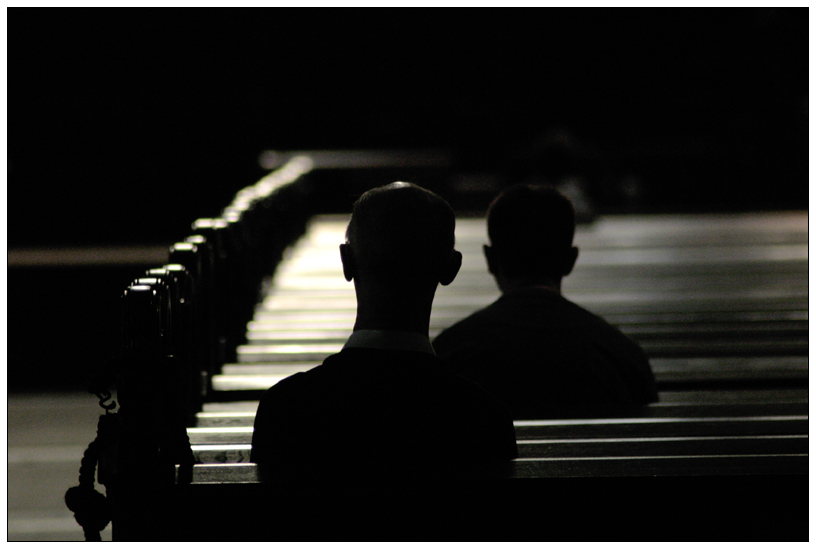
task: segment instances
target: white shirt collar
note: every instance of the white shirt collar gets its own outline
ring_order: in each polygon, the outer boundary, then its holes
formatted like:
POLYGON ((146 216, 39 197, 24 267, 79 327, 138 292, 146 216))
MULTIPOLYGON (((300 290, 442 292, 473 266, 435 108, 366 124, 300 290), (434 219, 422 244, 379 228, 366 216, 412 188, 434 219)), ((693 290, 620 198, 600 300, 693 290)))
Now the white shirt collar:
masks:
POLYGON ((436 355, 428 337, 414 332, 382 330, 355 330, 350 336, 344 346, 344 348, 364 348, 418 352, 436 355))

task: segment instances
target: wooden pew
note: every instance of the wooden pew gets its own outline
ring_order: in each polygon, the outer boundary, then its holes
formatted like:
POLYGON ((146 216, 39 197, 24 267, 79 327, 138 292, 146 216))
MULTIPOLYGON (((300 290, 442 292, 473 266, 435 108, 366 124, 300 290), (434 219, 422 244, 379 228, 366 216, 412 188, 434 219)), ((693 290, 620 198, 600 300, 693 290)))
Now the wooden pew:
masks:
MULTIPOLYGON (((661 392, 683 390, 758 388, 776 386, 782 388, 807 387, 809 369, 807 356, 781 357, 680 357, 655 359, 651 361, 658 387, 661 392)), ((264 391, 282 379, 297 372, 306 371, 318 365, 330 351, 325 347, 293 342, 275 347, 276 353, 264 353, 265 362, 249 362, 225 364, 213 380, 212 400, 257 400, 264 391), (281 362, 270 362, 274 358, 281 362)))
MULTIPOLYGON (((775 269, 751 262, 749 256, 760 248, 727 252, 726 262, 720 262, 722 249, 705 256, 703 264, 689 264, 690 250, 681 251, 682 262, 665 262, 666 253, 632 263, 632 253, 622 250, 620 265, 603 265, 601 245, 583 278, 575 276, 573 290, 585 292, 581 300, 640 342, 652 356, 656 375, 663 388, 690 389, 700 395, 700 388, 721 388, 708 394, 723 396, 724 381, 758 382, 760 387, 793 381, 800 385, 807 380, 807 293, 802 281, 801 240, 791 244, 777 233, 770 246, 781 246, 775 269), (766 285, 780 270, 782 274, 760 298, 741 295, 734 282, 747 280, 766 285), (644 300, 636 285, 649 277, 661 279, 659 289, 644 300), (685 278, 673 276, 680 263, 689 274, 685 278), (666 284, 674 284, 674 293, 665 294, 666 284), (603 289, 592 281, 603 280, 603 289), (702 284, 703 291, 689 292, 702 284)), ((588 421, 535 421, 516 424, 522 457, 514 463, 511 479, 630 479, 637 478, 684 479, 668 490, 680 495, 695 479, 705 478, 708 486, 722 486, 725 477, 734 476, 746 485, 760 477, 802 475, 807 473, 807 390, 799 390, 793 402, 757 400, 761 390, 730 392, 733 398, 699 404, 670 400, 648 409, 643 418, 588 421)), ((305 258, 301 266, 282 269, 248 327, 248 343, 237 350, 238 362, 224 367, 220 381, 226 399, 249 398, 282 377, 318 365, 324 356, 337 351, 349 332, 356 305, 349 286, 339 274, 339 261, 333 268, 305 258)), ((247 457, 251 406, 243 415, 199 416, 200 431, 191 431, 194 442, 233 442, 221 445, 193 444, 202 458, 239 460, 247 457), (232 422, 233 430, 207 429, 208 421, 232 422)), ((485 289, 485 274, 463 268, 459 283, 440 291, 432 316, 432 328, 438 330, 496 297, 485 289)), ((212 482, 216 471, 228 478, 229 465, 202 474, 212 482)), ((236 468, 252 477, 251 469, 236 468)), ((289 259, 298 262, 297 250, 289 259)))
POLYGON ((160 519, 154 500, 155 495, 173 489, 173 464, 188 465, 193 458, 184 426, 192 423, 211 389, 211 382, 228 355, 226 347, 232 333, 225 327, 241 320, 239 308, 227 307, 233 286, 242 285, 241 293, 250 293, 254 305, 265 274, 273 270, 286 247, 301 233, 310 214, 307 187, 299 184, 309 169, 308 159, 296 159, 250 188, 244 189, 218 220, 197 220, 192 226, 193 234, 169 248, 167 265, 149 270, 147 276, 135 279, 122 295, 123 311, 122 352, 108 374, 110 383, 116 385, 119 407, 114 420, 118 424, 116 441, 105 441, 106 455, 100 459, 100 480, 105 486, 116 518, 115 537, 122 540, 137 539, 149 524, 160 519))
MULTIPOLYGON (((518 441, 519 459, 541 458, 557 458, 654 457, 658 456, 667 457, 729 455, 808 455, 808 434, 803 434, 789 435, 759 435, 697 436, 601 438, 583 439, 535 439, 518 441)), ((197 463, 242 463, 251 462, 251 444, 198 444, 191 447, 197 463)))
MULTIPOLYGON (((781 389, 726 390, 664 391, 659 393, 660 401, 646 406, 642 412, 642 417, 733 417, 758 416, 808 415, 808 389, 801 388, 793 389, 781 389)), ((252 426, 258 405, 258 400, 236 400, 212 401, 205 403, 202 411, 197 414, 196 423, 197 427, 242 426, 252 426)))
POLYGON ((740 541, 806 540, 808 536, 807 455, 750 455, 548 458, 516 459, 505 480, 485 481, 445 480, 445 471, 456 465, 440 461, 440 477, 428 482, 401 483, 398 477, 381 480, 381 485, 336 483, 316 486, 306 482, 282 485, 259 482, 256 465, 248 463, 195 465, 191 483, 177 488, 174 507, 193 509, 174 534, 181 540, 321 540, 482 541, 740 541), (216 508, 199 503, 203 501, 240 502, 216 508), (325 528, 314 530, 315 522, 325 528))
MULTIPOLYGON (((662 406, 652 405, 645 408, 639 417, 663 418, 668 417, 757 417, 790 416, 807 416, 809 411, 809 405, 807 401, 799 402, 777 402, 759 403, 748 401, 746 397, 746 402, 709 404, 703 404, 696 406, 690 406, 682 404, 670 404, 662 406)), ((196 425, 200 427, 237 426, 251 426, 254 422, 256 403, 252 401, 244 401, 254 405, 252 409, 218 412, 200 412, 197 416, 196 425)), ((231 404, 235 401, 223 401, 231 404)), ((244 402, 238 401, 239 405, 244 402)))
MULTIPOLYGON (((745 388, 769 386, 792 387, 807 387, 809 370, 808 357, 799 355, 772 355, 773 344, 769 344, 760 355, 734 356, 730 353, 720 357, 716 352, 725 352, 720 349, 707 348, 710 354, 703 356, 676 356, 650 359, 659 390, 702 389, 708 387, 745 388)), ((228 398, 258 398, 248 394, 269 388, 282 378, 295 373, 308 370, 320 364, 326 357, 342 349, 342 343, 290 342, 251 348, 238 348, 241 362, 223 365, 220 375, 214 381, 219 391, 235 393, 228 398)), ((758 347, 752 349, 759 354, 758 347)), ((680 345, 681 350, 686 346, 680 345)))
MULTIPOLYGON (((337 248, 349 217, 319 217, 306 227, 308 216, 298 187, 285 185, 309 171, 305 159, 239 193, 218 219, 195 221, 192 235, 171 252, 196 284, 197 333, 204 343, 184 348, 205 377, 195 426, 186 430, 195 457, 224 463, 195 465, 190 483, 181 474, 175 487, 162 486, 163 501, 139 499, 120 526, 118 539, 137 539, 145 516, 158 523, 170 518, 153 532, 172 539, 310 539, 309 523, 332 523, 324 539, 374 539, 408 527, 423 540, 435 530, 452 539, 541 539, 543 529, 551 539, 715 539, 806 539, 807 455, 807 230, 802 231, 802 214, 719 216, 639 216, 604 219, 577 232, 581 255, 575 272, 565 280, 565 295, 603 316, 641 343, 651 356, 663 399, 638 418, 516 421, 521 457, 514 461, 501 486, 456 486, 456 495, 446 498, 444 483, 405 501, 424 505, 399 509, 414 519, 409 526, 398 521, 402 513, 376 514, 412 489, 379 493, 352 516, 334 517, 355 493, 299 486, 291 490, 258 482, 256 467, 246 462, 255 402, 249 401, 282 377, 315 366, 342 345, 354 318, 353 287, 342 279, 337 248), (433 519, 459 508, 465 509, 447 526, 433 519), (305 232, 281 264, 284 248, 305 232), (236 326, 248 321, 245 345, 236 326), (263 500, 262 506, 223 503, 263 500), (198 253, 188 261, 180 256, 194 247, 198 253), (139 506, 157 506, 146 516, 139 506), (726 390, 734 384, 754 390, 726 390), (244 287, 241 295, 224 291, 244 287), (278 519, 269 533, 270 516, 278 519), (629 496, 622 506, 619 493, 629 496)), ((484 240, 484 220, 458 220, 457 246, 465 255, 464 267, 454 284, 439 290, 431 321, 436 332, 499 296, 485 269, 480 247, 484 240)), ((440 460, 440 472, 456 467, 440 460)))
MULTIPOLYGON (((612 438, 637 437, 668 437, 776 435, 807 434, 808 415, 784 415, 778 416, 705 417, 663 417, 554 420, 518 420, 514 422, 517 440, 612 438)), ((252 435, 252 425, 238 425, 188 428, 187 431, 191 444, 250 444, 252 435)))
MULTIPOLYGON (((652 358, 661 388, 779 384, 805 384, 807 379, 807 238, 798 213, 778 217, 745 215, 731 219, 674 217, 625 219, 602 220, 599 226, 578 229, 576 240, 582 251, 576 271, 565 280, 565 294, 602 315, 640 343, 652 358)), ((270 291, 247 328, 247 344, 238 348, 238 363, 226 366, 221 388, 240 389, 240 377, 247 375, 247 388, 263 386, 262 376, 269 375, 271 383, 281 375, 270 365, 284 362, 284 372, 307 367, 338 350, 349 333, 356 305, 351 285, 342 278, 336 247, 341 240, 347 217, 317 218, 314 233, 298 244, 275 277, 270 291), (250 364, 259 365, 252 377, 250 364)), ((434 334, 499 295, 484 266, 479 247, 485 240, 484 220, 457 220, 457 246, 467 258, 456 282, 439 290, 431 320, 434 334)))
MULTIPOLYGON (((634 419, 518 422, 520 456, 507 473, 507 480, 524 483, 507 485, 484 481, 422 484, 423 496, 412 494, 409 500, 439 499, 463 512, 443 524, 435 524, 433 532, 420 529, 406 539, 589 540, 754 540, 807 539, 807 417, 783 418, 666 418, 655 421, 634 419), (533 526, 546 516, 556 523, 544 534, 533 526), (645 521, 641 528, 631 528, 632 513, 645 521), (580 534, 584 520, 597 527, 588 534, 580 534), (485 532, 472 519, 478 516, 491 527, 485 532), (567 438, 537 438, 543 434, 560 437, 568 426, 567 438), (764 431, 795 434, 733 434, 764 431), (581 520, 574 514, 563 509, 580 509, 581 520), (689 525, 678 531, 674 526, 678 521, 689 525), (626 501, 619 501, 620 493, 627 493, 626 501), (497 508, 495 502, 500 500, 505 507, 497 508), (577 434, 576 425, 585 431, 577 434)), ((254 464, 239 461, 248 456, 249 445, 193 445, 198 458, 225 463, 196 465, 190 489, 203 488, 195 497, 212 497, 226 486, 241 487, 244 501, 256 486, 262 499, 266 490, 280 497, 293 487, 260 484, 254 464)), ((353 524, 344 514, 327 539, 365 538, 367 534, 395 539, 400 526, 384 521, 376 532, 362 531, 346 525, 353 524)), ((745 395, 708 391, 685 399, 685 407, 695 406, 694 401, 731 403, 743 401, 745 395)), ((801 401, 806 391, 758 391, 755 400, 801 401)), ((293 489, 339 506, 341 497, 324 487, 313 493, 312 486, 296 484, 293 489)), ((312 539, 298 526, 280 535, 287 539, 312 539)), ((335 505, 311 509, 319 516, 337 517, 335 505)), ((398 481, 386 482, 390 490, 407 490, 398 481)), ((363 488, 352 492, 365 500, 370 494, 363 488)), ((244 526, 251 510, 235 518, 244 526)), ((684 397, 677 393, 665 395, 669 402, 684 397)), ((249 539, 267 539, 244 529, 249 539)), ((356 512, 371 512, 362 501, 356 512)), ((232 406, 244 407, 252 412, 252 402, 232 406)), ((290 517, 295 525, 300 515, 290 517)))
POLYGON ((546 465, 555 477, 512 478, 501 481, 464 483, 452 481, 402 483, 397 479, 384 479, 380 485, 359 484, 349 491, 350 485, 275 485, 253 482, 252 465, 196 466, 195 483, 178 487, 167 505, 179 520, 166 538, 190 541, 465 541, 592 542, 627 541, 737 541, 756 542, 807 541, 808 535, 807 484, 799 474, 761 474, 763 460, 788 467, 791 458, 756 457, 743 460, 742 468, 756 474, 724 474, 719 458, 683 459, 700 474, 677 476, 670 474, 624 476, 627 471, 667 473, 670 460, 612 462, 619 470, 608 469, 603 476, 569 476, 574 470, 565 462, 550 461, 546 465), (205 501, 229 503, 206 506, 205 501))
MULTIPOLYGON (((661 454, 625 456, 594 456, 578 455, 518 458, 512 462, 505 479, 623 477, 646 477, 657 476, 676 477, 699 476, 794 475, 802 476, 803 483, 808 472, 808 454, 800 452, 783 452, 779 453, 740 454, 736 453, 715 455, 695 453, 688 453, 684 455, 665 455, 661 454)), ((256 464, 249 462, 219 463, 195 464, 193 471, 192 484, 232 483, 247 484, 261 482, 256 464)), ((801 445, 797 442, 788 444, 790 448, 801 445)), ((449 468, 456 464, 448 464, 449 468)))

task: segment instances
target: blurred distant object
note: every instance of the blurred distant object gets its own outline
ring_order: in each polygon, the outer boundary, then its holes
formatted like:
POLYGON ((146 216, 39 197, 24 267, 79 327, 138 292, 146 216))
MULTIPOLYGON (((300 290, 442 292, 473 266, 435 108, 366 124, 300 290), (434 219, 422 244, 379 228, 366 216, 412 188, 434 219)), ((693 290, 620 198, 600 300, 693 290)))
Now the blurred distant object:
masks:
POLYGON ((7 249, 7 268, 34 267, 49 267, 53 268, 66 267, 113 266, 139 265, 152 263, 163 260, 167 253, 169 245, 161 246, 98 247, 64 248, 7 249))
POLYGON ((572 202, 576 212, 576 222, 581 223, 590 223, 597 214, 596 200, 592 195, 590 180, 591 169, 589 156, 574 133, 564 128, 554 128, 543 133, 519 152, 519 182, 527 184, 548 185, 556 187, 572 202))
POLYGON ((627 173, 621 177, 618 183, 618 190, 623 198, 625 210, 637 212, 642 200, 643 190, 643 182, 639 177, 631 173, 627 173))
POLYGON ((322 150, 300 151, 281 151, 267 150, 260 153, 258 161, 260 166, 266 170, 273 170, 283 165, 291 159, 297 156, 306 156, 312 160, 315 169, 350 169, 416 167, 434 167, 447 168, 453 166, 453 160, 450 152, 438 149, 408 149, 406 150, 322 150))

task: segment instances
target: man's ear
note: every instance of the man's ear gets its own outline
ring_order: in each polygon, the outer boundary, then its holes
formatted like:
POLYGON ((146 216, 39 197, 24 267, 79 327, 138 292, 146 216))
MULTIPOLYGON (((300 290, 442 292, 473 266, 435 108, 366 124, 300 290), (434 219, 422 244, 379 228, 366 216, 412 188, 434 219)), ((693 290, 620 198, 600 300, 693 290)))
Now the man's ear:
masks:
POLYGON ((574 267, 578 257, 579 253, 579 249, 576 247, 572 247, 567 254, 564 260, 564 270, 563 276, 569 275, 572 271, 574 267))
POLYGON ((440 285, 446 286, 453 282, 461 267, 462 263, 462 255, 460 251, 453 250, 447 261, 446 265, 444 266, 440 280, 440 285))
POLYGON ((485 244, 483 247, 483 251, 487 264, 488 270, 494 277, 497 273, 497 262, 494 250, 490 246, 485 244))
POLYGON ((352 281, 356 272, 356 267, 352 250, 349 244, 341 244, 339 247, 344 277, 348 282, 352 281))

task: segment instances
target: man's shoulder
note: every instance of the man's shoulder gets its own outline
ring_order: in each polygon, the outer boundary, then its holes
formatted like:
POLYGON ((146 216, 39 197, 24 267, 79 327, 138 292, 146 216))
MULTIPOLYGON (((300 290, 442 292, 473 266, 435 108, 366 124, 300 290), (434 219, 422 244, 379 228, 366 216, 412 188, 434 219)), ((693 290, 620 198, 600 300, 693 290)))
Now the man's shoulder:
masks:
POLYGON ((477 401, 481 400, 492 401, 492 397, 482 388, 453 371, 447 361, 434 355, 419 352, 360 348, 348 348, 326 358, 322 364, 307 371, 288 377, 266 392, 270 398, 308 393, 311 400, 320 390, 335 393, 339 391, 369 393, 380 388, 397 398, 406 393, 415 398, 422 394, 429 398, 439 394, 445 401, 460 399, 477 401))
POLYGON ((433 343, 437 352, 444 356, 454 348, 468 347, 504 338, 512 333, 522 335, 519 329, 539 329, 556 321, 561 324, 565 313, 573 320, 578 319, 591 323, 595 322, 593 314, 558 294, 549 291, 507 292, 488 305, 457 321, 439 333, 433 343))
POLYGON ((313 390, 317 387, 326 386, 332 388, 351 386, 364 382, 366 385, 415 378, 419 381, 429 381, 433 379, 450 375, 446 364, 439 357, 422 352, 361 348, 346 348, 338 353, 329 356, 320 364, 306 371, 295 374, 280 381, 266 392, 271 395, 304 390, 313 390))
POLYGON ((526 289, 505 293, 486 306, 459 320, 442 332, 446 332, 472 329, 481 326, 487 326, 507 322, 508 320, 519 321, 526 319, 541 318, 539 312, 544 311, 551 311, 561 313, 565 311, 574 315, 590 318, 597 316, 561 295, 549 290, 541 290, 533 288, 526 289))
POLYGON ((436 351, 440 351, 438 345, 443 347, 447 345, 463 338, 467 339, 480 336, 478 334, 485 330, 489 330, 491 325, 496 322, 496 316, 500 307, 498 304, 500 300, 496 300, 488 306, 484 307, 457 321, 442 330, 433 340, 433 345, 436 351))
POLYGON ((313 370, 315 376, 328 377, 340 375, 344 378, 359 376, 374 376, 403 375, 421 371, 426 375, 428 371, 433 372, 440 368, 440 361, 436 356, 427 353, 412 351, 349 347, 327 358, 322 365, 313 370))
MULTIPOLYGON (((291 375, 281 380, 266 390, 261 399, 261 405, 266 401, 280 401, 286 399, 296 399, 303 393, 313 394, 322 387, 333 383, 333 379, 340 376, 339 368, 346 366, 340 352, 326 358, 323 362, 308 369, 291 375)), ((344 367, 342 377, 348 378, 354 374, 354 368, 344 367)))
POLYGON ((530 292, 505 295, 489 305, 456 322, 439 333, 432 343, 437 353, 448 360, 453 356, 464 357, 475 357, 491 349, 502 349, 522 343, 534 349, 545 343, 551 348, 562 346, 580 346, 590 342, 595 343, 605 341, 611 346, 627 348, 638 345, 618 328, 599 315, 559 294, 530 292))
POLYGON ((451 370, 447 362, 433 355, 406 351, 393 351, 369 349, 345 349, 311 370, 288 377, 266 391, 260 402, 258 414, 264 422, 289 421, 295 424, 316 416, 342 418, 361 413, 378 413, 384 417, 411 417, 420 422, 432 419, 463 425, 491 421, 487 418, 509 419, 506 408, 480 386, 451 370))

